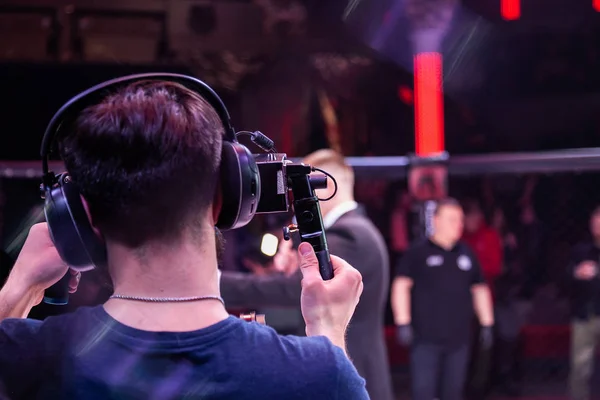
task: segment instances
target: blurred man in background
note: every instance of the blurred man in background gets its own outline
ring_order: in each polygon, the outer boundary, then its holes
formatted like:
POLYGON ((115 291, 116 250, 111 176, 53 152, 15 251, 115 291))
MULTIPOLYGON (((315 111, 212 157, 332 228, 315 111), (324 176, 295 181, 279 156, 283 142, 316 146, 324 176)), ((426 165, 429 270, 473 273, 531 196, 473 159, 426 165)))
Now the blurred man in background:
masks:
MULTIPOLYGON (((498 232, 492 227, 488 225, 482 208, 478 201, 470 199, 464 202, 465 220, 462 239, 473 251, 480 264, 483 277, 491 291, 492 296, 495 300, 496 281, 503 272, 503 260, 504 250, 502 240, 498 232)), ((492 359, 492 352, 482 350, 475 341, 473 345, 468 390, 470 398, 481 399, 489 388, 492 359)))
POLYGON ((465 214, 464 233, 462 239, 472 249, 481 265, 482 273, 487 284, 492 288, 495 280, 502 273, 503 251, 503 246, 502 241, 498 232, 487 224, 485 218, 484 214, 479 204, 476 201, 470 200, 465 203, 465 214))
POLYGON ((463 211, 459 203, 452 198, 438 202, 433 219, 434 233, 428 238, 411 245, 398 266, 392 289, 392 304, 399 342, 411 348, 411 375, 413 399, 426 400, 437 398, 444 400, 463 400, 463 390, 466 378, 474 309, 482 327, 480 335, 482 347, 490 348, 493 342, 493 330, 494 318, 490 293, 483 277, 477 258, 468 246, 459 241, 463 232, 463 211), (441 385, 437 380, 442 375, 441 385))
MULTIPOLYGON (((320 150, 306 157, 302 162, 322 169, 333 175, 337 181, 338 192, 331 200, 320 203, 329 248, 330 252, 346 260, 359 270, 363 276, 364 290, 349 327, 347 337, 349 355, 360 375, 366 379, 367 391, 373 400, 389 400, 393 399, 386 347, 384 340, 384 313, 389 281, 389 257, 382 235, 354 201, 354 172, 341 155, 331 150, 320 150)), ((280 267, 285 270, 283 274, 261 276, 223 271, 221 278, 221 293, 228 307, 298 307, 300 303, 301 282, 302 276, 298 268, 298 261, 290 246, 289 242, 285 242, 276 258, 280 267)), ((318 198, 329 198, 333 193, 334 185, 329 179, 327 189, 317 190, 318 198)))
POLYGON ((578 245, 573 250, 569 267, 569 273, 572 284, 572 329, 570 387, 571 399, 576 400, 587 400, 591 397, 589 385, 593 369, 594 354, 600 337, 600 279, 598 271, 600 260, 600 206, 593 211, 590 220, 590 229, 592 236, 592 240, 578 245))

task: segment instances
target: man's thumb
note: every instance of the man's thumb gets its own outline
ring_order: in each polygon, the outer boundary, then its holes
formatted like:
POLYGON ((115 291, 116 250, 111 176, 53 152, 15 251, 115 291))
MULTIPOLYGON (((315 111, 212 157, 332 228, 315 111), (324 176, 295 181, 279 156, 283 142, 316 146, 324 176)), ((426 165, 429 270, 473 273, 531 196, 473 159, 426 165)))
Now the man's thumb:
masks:
POLYGON ((300 269, 304 278, 320 277, 319 270, 318 260, 315 253, 313 247, 308 243, 304 242, 300 244, 298 250, 301 257, 300 269))

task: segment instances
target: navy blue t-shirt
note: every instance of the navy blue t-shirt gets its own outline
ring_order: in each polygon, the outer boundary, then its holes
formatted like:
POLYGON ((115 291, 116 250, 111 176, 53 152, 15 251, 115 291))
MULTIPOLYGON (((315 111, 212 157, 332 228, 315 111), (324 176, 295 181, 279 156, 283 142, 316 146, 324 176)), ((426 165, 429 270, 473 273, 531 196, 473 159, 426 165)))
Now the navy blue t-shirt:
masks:
POLYGON ((232 317, 204 329, 185 333, 143 331, 126 326, 113 319, 100 307, 82 308, 71 314, 48 318, 44 321, 8 319, 0 323, 0 399, 116 399, 164 400, 171 399, 240 399, 338 399, 343 400, 368 399, 364 381, 340 348, 334 346, 326 337, 304 337, 280 336, 271 328, 232 317))

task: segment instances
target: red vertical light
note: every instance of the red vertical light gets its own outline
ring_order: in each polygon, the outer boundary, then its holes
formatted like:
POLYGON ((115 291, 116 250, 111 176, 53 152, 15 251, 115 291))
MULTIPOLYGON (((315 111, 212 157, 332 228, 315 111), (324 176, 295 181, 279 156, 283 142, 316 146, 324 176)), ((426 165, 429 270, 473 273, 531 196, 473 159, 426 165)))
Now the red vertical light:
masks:
POLYGON ((501 0, 501 15, 503 19, 508 20, 516 20, 520 18, 521 14, 521 0, 501 0))
POLYGON ((600 0, 593 0, 593 7, 596 11, 600 12, 600 0))
POLYGON ((433 52, 431 53, 421 53, 414 56, 415 85, 415 92, 414 96, 415 104, 415 140, 416 154, 422 156, 438 154, 444 151, 444 119, 443 100, 442 77, 442 54, 433 52))

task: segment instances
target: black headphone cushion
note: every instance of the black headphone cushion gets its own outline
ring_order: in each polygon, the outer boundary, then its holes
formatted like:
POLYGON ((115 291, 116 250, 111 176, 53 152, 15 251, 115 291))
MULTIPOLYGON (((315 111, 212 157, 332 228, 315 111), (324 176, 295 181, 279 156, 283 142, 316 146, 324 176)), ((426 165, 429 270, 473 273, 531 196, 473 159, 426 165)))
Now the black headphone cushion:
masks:
POLYGON ((106 266, 106 251, 104 242, 96 235, 89 221, 78 190, 75 184, 70 181, 70 177, 66 174, 57 176, 58 184, 46 192, 45 208, 44 210, 51 237, 59 254, 65 263, 75 270, 83 271, 106 266))
POLYGON ((217 224, 217 228, 224 230, 234 229, 242 227, 249 223, 255 214, 260 197, 260 175, 254 157, 245 146, 237 142, 223 141, 222 157, 220 169, 220 179, 222 195, 222 205, 217 224))

